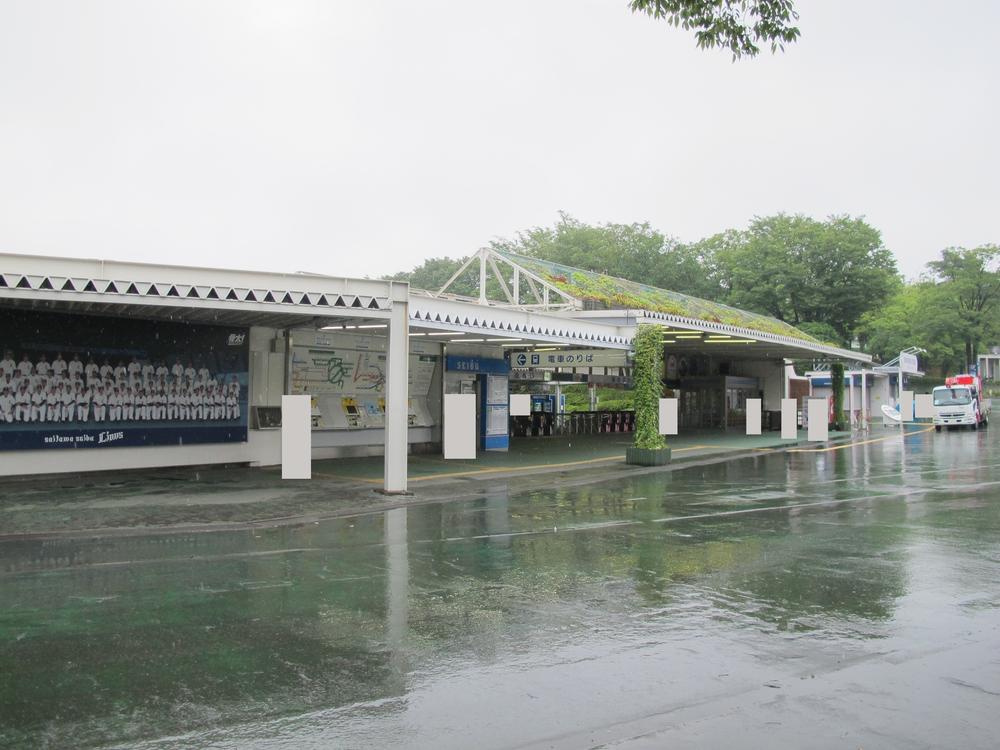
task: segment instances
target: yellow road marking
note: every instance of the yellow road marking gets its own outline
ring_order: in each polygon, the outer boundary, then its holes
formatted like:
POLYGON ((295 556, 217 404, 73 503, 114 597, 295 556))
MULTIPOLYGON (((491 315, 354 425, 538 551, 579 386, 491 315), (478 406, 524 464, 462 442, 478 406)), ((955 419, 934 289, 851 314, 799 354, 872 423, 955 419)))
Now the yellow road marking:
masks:
POLYGON ((319 472, 313 471, 311 476, 316 477, 342 480, 366 482, 382 485, 383 479, 376 479, 353 476, 345 475, 332 474, 324 472, 319 472))
MULTIPOLYGON (((624 459, 624 453, 596 458, 549 464, 504 466, 451 472, 441 472, 420 476, 409 476, 407 481, 425 481, 435 479, 527 470, 552 469, 590 464, 624 459)), ((313 477, 358 481, 379 484, 384 480, 378 479, 314 471, 313 477)), ((710 445, 696 445, 671 450, 675 453, 714 447, 710 445)))
MULTIPOLYGON (((433 479, 515 471, 545 469, 554 469, 624 459, 624 454, 614 455, 590 459, 548 464, 542 464, 522 466, 507 466, 456 472, 444 472, 416 477, 409 477, 410 481, 423 481, 433 479)), ((673 449, 672 452, 679 452, 713 447, 705 445, 697 445, 683 448, 673 449)))
POLYGON ((433 479, 515 471, 575 466, 623 459, 624 455, 614 455, 597 458, 552 464, 544 464, 521 466, 506 466, 455 472, 444 472, 416 477, 409 477, 410 481, 423 481, 433 479))
MULTIPOLYGON (((857 446, 881 442, 892 439, 897 439, 897 435, 891 435, 883 437, 870 439, 863 441, 853 442, 840 445, 822 448, 794 448, 788 449, 788 452, 827 452, 839 450, 857 446)), ((934 429, 933 424, 925 429, 908 432, 903 437, 907 437, 924 433, 934 429)))

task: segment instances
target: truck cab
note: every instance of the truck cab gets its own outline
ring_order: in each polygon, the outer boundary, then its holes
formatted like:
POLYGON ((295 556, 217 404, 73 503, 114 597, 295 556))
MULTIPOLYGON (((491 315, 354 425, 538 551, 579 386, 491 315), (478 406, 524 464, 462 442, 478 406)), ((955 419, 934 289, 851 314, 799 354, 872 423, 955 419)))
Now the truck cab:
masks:
POLYGON ((940 431, 944 427, 959 427, 968 426, 972 431, 987 426, 991 405, 989 400, 982 400, 982 388, 978 376, 970 375, 960 375, 947 378, 944 386, 935 387, 932 391, 934 413, 933 422, 936 430, 940 431))

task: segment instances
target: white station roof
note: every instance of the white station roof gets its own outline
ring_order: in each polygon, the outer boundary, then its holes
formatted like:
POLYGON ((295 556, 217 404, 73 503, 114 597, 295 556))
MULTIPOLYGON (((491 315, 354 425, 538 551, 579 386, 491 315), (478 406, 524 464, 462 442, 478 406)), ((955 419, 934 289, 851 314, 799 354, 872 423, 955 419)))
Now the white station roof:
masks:
POLYGON ((341 323, 344 318, 387 319, 394 298, 406 300, 407 283, 303 274, 290 274, 13 254, 0 254, 0 305, 31 310, 142 317, 206 323, 282 327, 313 322, 321 326, 333 319, 341 323))

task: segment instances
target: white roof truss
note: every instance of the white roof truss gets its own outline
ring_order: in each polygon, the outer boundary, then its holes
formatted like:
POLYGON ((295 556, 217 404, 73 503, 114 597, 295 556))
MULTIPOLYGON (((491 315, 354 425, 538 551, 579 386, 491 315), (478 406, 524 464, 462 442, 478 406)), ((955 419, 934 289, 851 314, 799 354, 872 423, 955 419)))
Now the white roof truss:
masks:
POLYGON ((434 297, 467 301, 476 301, 481 305, 504 307, 521 310, 556 311, 579 309, 583 305, 581 301, 573 297, 539 276, 493 250, 484 247, 463 263, 440 289, 429 294, 434 297), (449 289, 474 265, 478 264, 479 274, 477 287, 478 297, 449 293, 449 289), (491 298, 489 283, 491 273, 501 292, 503 299, 491 298), (510 276, 509 281, 502 269, 509 269, 510 276))

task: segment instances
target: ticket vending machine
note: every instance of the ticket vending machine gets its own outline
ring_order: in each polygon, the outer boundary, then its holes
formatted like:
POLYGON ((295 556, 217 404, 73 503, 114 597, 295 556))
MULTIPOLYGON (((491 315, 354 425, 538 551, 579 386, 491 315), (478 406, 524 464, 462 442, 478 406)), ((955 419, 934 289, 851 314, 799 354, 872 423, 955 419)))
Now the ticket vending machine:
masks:
POLYGON ((552 435, 556 417, 557 399, 555 394, 531 394, 531 436, 547 436, 552 435))

